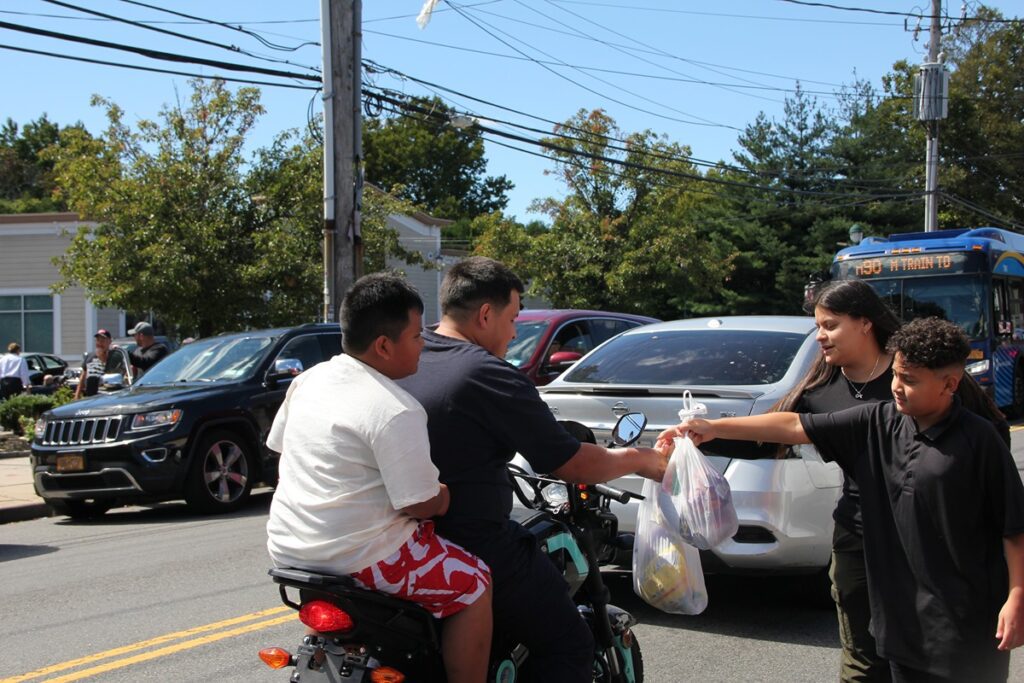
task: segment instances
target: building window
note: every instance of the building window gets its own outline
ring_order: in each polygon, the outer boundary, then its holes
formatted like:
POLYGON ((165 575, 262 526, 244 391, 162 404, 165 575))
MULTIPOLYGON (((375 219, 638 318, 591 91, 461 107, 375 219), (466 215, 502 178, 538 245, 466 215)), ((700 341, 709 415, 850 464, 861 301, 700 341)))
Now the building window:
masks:
POLYGON ((5 349, 9 342, 18 342, 24 350, 31 351, 52 353, 54 342, 54 313, 53 296, 46 294, 0 294, 0 341, 5 349))

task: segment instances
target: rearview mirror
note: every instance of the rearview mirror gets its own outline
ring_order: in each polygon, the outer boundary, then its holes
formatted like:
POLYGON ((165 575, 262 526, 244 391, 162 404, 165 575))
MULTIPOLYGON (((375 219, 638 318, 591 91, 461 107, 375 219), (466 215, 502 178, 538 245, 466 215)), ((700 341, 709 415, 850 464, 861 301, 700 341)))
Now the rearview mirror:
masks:
POLYGON ((612 431, 611 439, 614 445, 619 447, 623 447, 631 445, 637 441, 642 434, 647 423, 647 418, 643 413, 637 412, 623 414, 618 420, 612 431))
POLYGON ((124 376, 118 373, 107 373, 102 375, 101 380, 101 385, 104 390, 118 390, 124 388, 124 376))

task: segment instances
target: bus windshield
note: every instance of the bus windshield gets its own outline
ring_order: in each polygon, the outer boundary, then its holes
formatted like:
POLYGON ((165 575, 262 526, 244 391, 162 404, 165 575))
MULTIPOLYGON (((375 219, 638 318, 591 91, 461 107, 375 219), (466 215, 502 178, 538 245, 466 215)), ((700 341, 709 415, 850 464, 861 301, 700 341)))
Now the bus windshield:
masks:
POLYGON ((991 332, 988 323, 986 288, 980 276, 939 276, 935 277, 909 278, 903 280, 883 279, 867 281, 885 301, 905 322, 917 318, 935 316, 955 323, 963 329, 970 339, 974 340, 987 338, 991 332))

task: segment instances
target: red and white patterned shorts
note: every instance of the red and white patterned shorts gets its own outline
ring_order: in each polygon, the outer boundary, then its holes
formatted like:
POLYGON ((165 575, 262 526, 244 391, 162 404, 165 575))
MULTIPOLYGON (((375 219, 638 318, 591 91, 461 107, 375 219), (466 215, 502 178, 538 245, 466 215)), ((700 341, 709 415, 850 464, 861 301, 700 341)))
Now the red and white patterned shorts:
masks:
POLYGON ((416 532, 399 550, 378 563, 351 575, 362 587, 416 603, 428 610, 436 618, 444 618, 458 613, 479 599, 491 581, 490 570, 484 562, 461 547, 435 534, 433 521, 421 521, 416 532))

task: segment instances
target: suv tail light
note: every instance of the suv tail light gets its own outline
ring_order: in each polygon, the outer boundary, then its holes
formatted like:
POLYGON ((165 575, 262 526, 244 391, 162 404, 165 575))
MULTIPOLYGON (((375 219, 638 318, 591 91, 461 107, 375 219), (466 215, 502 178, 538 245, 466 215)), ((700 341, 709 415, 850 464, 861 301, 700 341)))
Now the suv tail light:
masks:
POLYGON ((313 600, 303 605, 299 612, 299 618, 302 623, 312 629, 319 632, 344 632, 352 630, 355 624, 351 616, 336 605, 324 600, 313 600))
POLYGON ((370 679, 371 683, 402 683, 405 679, 405 675, 393 668, 388 666, 384 666, 376 669, 371 672, 370 679))

